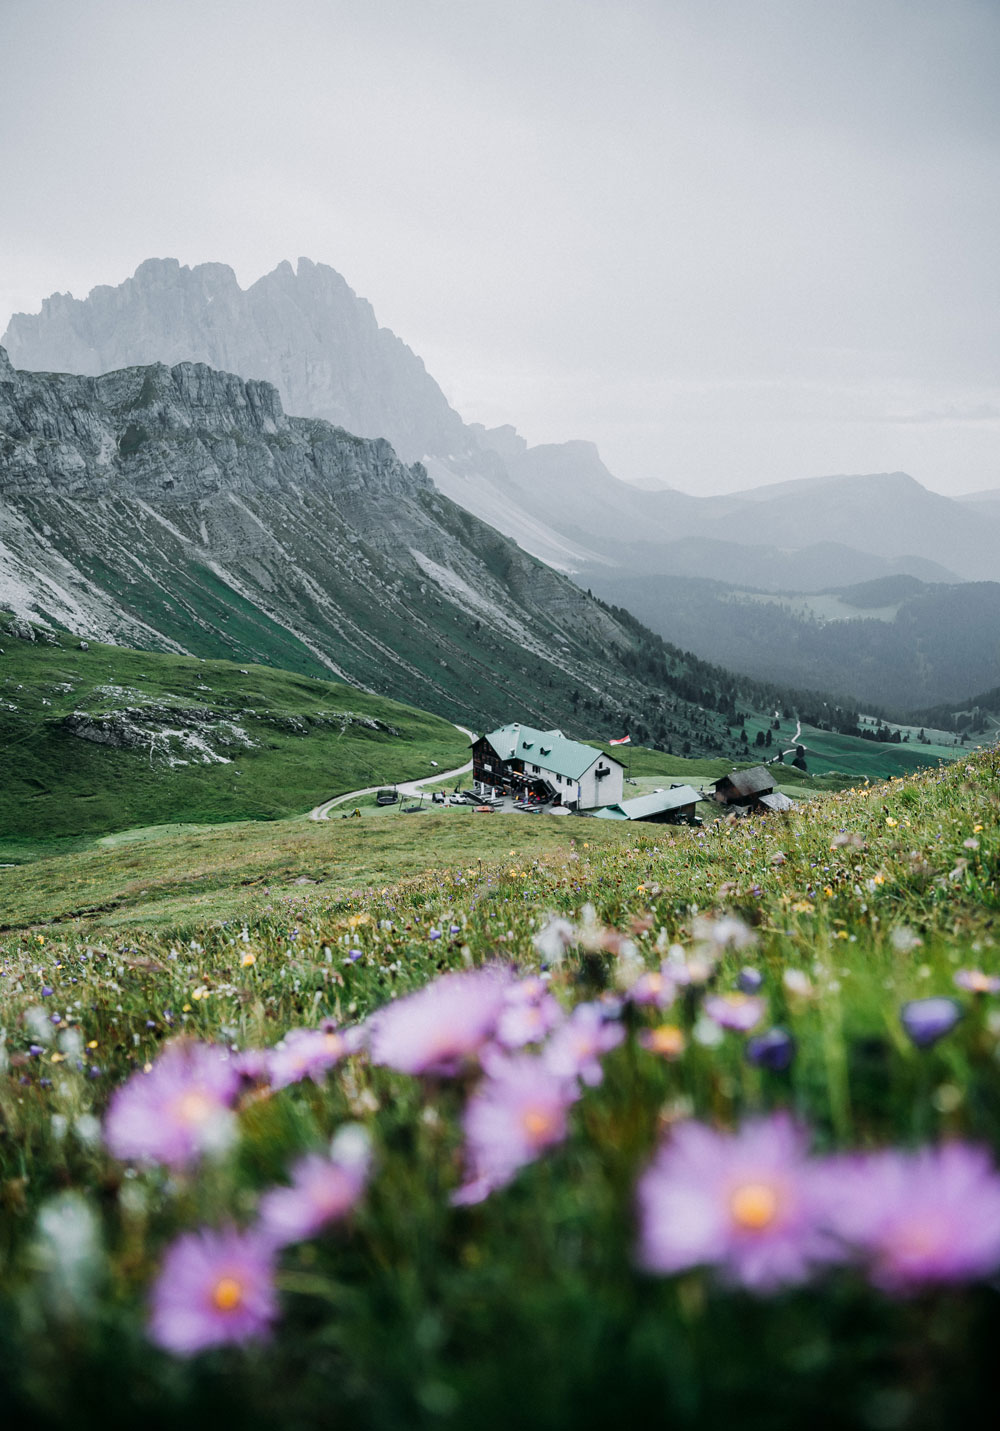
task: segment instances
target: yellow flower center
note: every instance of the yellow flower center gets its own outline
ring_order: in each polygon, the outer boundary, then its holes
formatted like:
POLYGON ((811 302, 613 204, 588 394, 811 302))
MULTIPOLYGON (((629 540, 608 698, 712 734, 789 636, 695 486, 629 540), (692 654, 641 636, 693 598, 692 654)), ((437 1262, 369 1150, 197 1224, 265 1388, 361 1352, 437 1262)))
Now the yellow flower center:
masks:
POLYGON ((672 1025, 662 1025, 652 1030, 649 1037, 648 1046, 652 1051, 669 1059, 677 1057, 684 1051, 685 1039, 681 1029, 672 1025))
POLYGON ((929 1255, 937 1250, 942 1240, 942 1230, 935 1219, 930 1218, 916 1219, 904 1224, 892 1241, 893 1249, 897 1256, 906 1257, 917 1257, 929 1255))
POLYGON ((536 1109, 528 1109, 523 1116, 523 1125, 529 1137, 534 1141, 539 1141, 554 1132, 556 1124, 555 1117, 551 1111, 536 1109))
POLYGON ((229 1312, 236 1310, 243 1301, 243 1287, 238 1279, 231 1277, 223 1277, 216 1283, 212 1297, 213 1302, 218 1311, 229 1312))
POLYGON ((736 1188, 730 1199, 730 1211, 735 1222, 741 1227, 751 1231, 760 1231, 772 1223, 778 1213, 779 1201, 774 1188, 764 1183, 748 1183, 736 1188))
POLYGON ((199 1124, 208 1120, 216 1110, 216 1104, 200 1091, 190 1091, 179 1098, 175 1106, 177 1115, 180 1121, 189 1124, 199 1124))

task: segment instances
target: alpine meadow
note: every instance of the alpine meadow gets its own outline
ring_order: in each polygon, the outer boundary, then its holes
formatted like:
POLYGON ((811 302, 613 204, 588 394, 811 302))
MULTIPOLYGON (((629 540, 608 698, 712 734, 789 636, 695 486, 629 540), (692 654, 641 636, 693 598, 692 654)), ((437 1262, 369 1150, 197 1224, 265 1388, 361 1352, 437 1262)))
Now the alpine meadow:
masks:
POLYGON ((688 1431, 928 1431, 989 1424, 1000 1323, 1000 507, 996 339, 1000 13, 977 0, 766 0, 385 4, 302 0, 52 0, 5 7, 0 55, 0 658, 0 1395, 10 1423, 41 1431, 315 1431, 588 1431, 634 1424, 688 1431))

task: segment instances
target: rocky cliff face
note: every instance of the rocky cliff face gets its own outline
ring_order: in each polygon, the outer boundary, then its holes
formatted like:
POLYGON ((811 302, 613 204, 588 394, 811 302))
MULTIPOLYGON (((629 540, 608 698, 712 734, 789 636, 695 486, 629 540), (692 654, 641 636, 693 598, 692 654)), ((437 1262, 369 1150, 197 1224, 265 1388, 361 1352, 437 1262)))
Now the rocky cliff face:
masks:
POLYGON ((18 369, 98 375, 129 366, 190 361, 274 384, 287 412, 327 420, 363 437, 385 437, 405 462, 422 461, 443 493, 518 541, 524 548, 559 569, 571 569, 600 556, 592 546, 569 539, 531 509, 508 481, 504 455, 526 447, 512 428, 488 431, 463 423, 421 361, 394 333, 379 326, 373 310, 331 267, 300 258, 296 270, 287 261, 243 291, 230 267, 217 263, 183 267, 174 259, 148 259, 121 286, 98 286, 83 300, 57 293, 43 301, 39 314, 14 314, 2 340, 18 369))
MULTIPOLYGON (((637 638, 580 590, 436 491, 421 464, 404 465, 385 440, 363 440, 323 421, 287 416, 274 387, 190 363, 121 369, 96 377, 16 372, 0 348, 0 607, 87 635, 143 646, 262 661, 314 673, 332 672, 356 683, 476 725, 510 716, 572 723, 581 696, 619 722, 630 711, 662 714, 664 691, 636 673, 637 638)), ((677 702, 678 727, 701 717, 677 702)))
POLYGON ((98 286, 83 302, 61 293, 44 300, 39 315, 15 314, 3 340, 16 367, 38 371, 65 371, 94 376, 120 368, 157 361, 172 365, 187 361, 206 363, 216 369, 272 382, 289 412, 326 419, 364 437, 386 437, 405 461, 419 460, 426 454, 458 453, 476 446, 419 358, 389 330, 379 327, 373 311, 332 268, 303 258, 295 271, 287 261, 243 291, 232 269, 218 262, 183 268, 175 259, 148 259, 120 287, 98 286))

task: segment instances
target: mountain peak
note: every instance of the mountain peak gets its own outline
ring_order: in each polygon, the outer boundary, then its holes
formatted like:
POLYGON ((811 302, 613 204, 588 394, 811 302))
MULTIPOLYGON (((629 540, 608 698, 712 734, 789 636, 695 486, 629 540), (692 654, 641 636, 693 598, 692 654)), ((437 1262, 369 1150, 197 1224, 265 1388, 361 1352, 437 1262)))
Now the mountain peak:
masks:
POLYGON ((379 326, 370 304, 355 294, 335 269, 302 256, 295 267, 287 259, 243 290, 232 268, 217 262, 185 267, 175 258, 148 258, 118 288, 96 287, 85 300, 46 299, 39 314, 14 316, 3 339, 13 363, 22 370, 72 372, 88 376, 153 363, 207 362, 214 369, 274 383, 289 414, 326 419, 362 437, 388 439, 403 459, 412 462, 428 455, 461 453, 477 447, 423 364, 397 336, 379 326))
MULTIPOLYGON (((172 279, 180 276, 181 266, 178 259, 171 257, 152 257, 140 262, 133 275, 133 281, 143 284, 153 281, 161 281, 169 275, 172 279)), ((103 289, 109 285, 99 285, 103 289)))

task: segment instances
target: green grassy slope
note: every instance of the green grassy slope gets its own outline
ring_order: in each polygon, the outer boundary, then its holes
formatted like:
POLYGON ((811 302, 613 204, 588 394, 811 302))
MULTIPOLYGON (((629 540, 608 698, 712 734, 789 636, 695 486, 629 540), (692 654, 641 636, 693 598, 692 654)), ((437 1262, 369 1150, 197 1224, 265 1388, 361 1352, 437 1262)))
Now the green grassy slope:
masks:
POLYGON ((278 670, 93 644, 84 652, 75 636, 29 642, 4 632, 0 657, 0 851, 52 837, 79 837, 168 822, 213 823, 243 819, 271 819, 308 809, 323 799, 358 786, 421 777, 465 762, 468 740, 445 720, 351 687, 278 670), (116 748, 71 734, 64 722, 75 712, 84 712, 114 737, 114 713, 128 710, 137 748, 116 748))
POLYGON ((532 858, 619 845, 626 836, 618 823, 544 816, 478 815, 471 808, 440 811, 429 808, 418 815, 390 814, 372 820, 285 821, 180 829, 161 827, 129 838, 110 837, 85 850, 0 870, 0 929, 59 927, 71 923, 82 929, 129 928, 194 928, 215 920, 260 918, 289 899, 346 898, 358 890, 384 887, 400 880, 458 866, 478 867, 501 858, 532 858))

